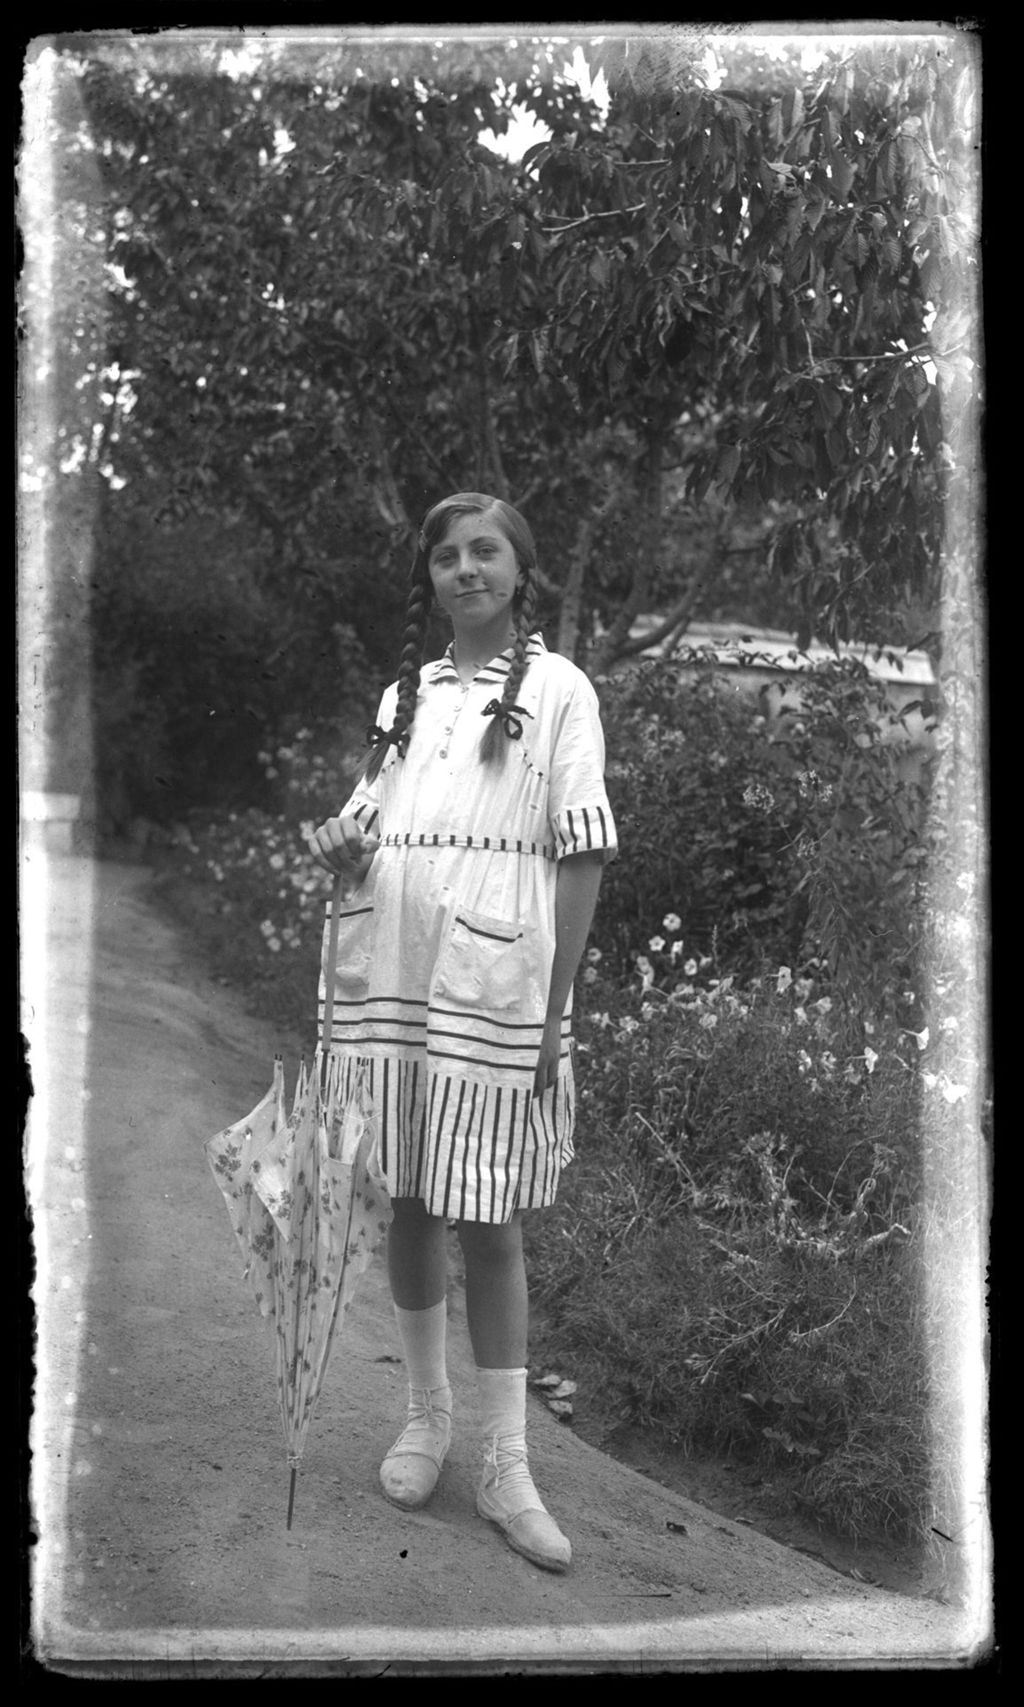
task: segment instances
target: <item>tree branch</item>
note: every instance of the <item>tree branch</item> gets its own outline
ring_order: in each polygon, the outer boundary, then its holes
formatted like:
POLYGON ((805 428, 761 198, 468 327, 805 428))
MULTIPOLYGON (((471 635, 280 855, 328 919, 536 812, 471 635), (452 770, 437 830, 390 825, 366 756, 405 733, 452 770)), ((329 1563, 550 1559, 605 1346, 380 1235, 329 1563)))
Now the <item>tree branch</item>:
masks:
POLYGON ((645 211, 648 203, 644 202, 628 208, 601 211, 585 215, 559 226, 542 226, 541 230, 547 235, 557 236, 600 219, 618 218, 645 211))

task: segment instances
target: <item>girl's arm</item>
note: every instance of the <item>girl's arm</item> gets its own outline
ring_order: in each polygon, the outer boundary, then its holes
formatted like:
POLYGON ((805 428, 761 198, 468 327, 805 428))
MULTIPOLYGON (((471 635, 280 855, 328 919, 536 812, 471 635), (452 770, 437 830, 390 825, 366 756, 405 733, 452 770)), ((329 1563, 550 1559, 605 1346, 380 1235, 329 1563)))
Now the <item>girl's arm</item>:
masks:
POLYGON ((602 850, 565 856, 559 863, 555 903, 555 947, 544 1032, 535 1079, 535 1094, 540 1094, 557 1080, 561 1050, 561 1022, 592 922, 601 882, 605 855, 602 850))

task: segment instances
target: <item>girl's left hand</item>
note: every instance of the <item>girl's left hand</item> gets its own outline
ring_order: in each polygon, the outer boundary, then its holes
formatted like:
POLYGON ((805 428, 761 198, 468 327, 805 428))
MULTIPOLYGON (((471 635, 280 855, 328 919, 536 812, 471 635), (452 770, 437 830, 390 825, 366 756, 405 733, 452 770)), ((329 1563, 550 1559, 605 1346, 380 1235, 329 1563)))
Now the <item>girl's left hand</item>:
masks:
POLYGON ((561 1051, 561 1015, 550 1017, 546 1019, 534 1082, 534 1094, 539 1096, 556 1082, 559 1071, 561 1051))

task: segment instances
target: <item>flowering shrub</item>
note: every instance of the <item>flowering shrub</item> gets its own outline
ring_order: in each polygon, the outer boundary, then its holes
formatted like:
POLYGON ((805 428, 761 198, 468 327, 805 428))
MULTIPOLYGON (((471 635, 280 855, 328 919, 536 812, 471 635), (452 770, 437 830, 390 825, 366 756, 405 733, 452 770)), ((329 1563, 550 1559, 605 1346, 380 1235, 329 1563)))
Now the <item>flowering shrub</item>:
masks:
POLYGON ((898 746, 888 739, 892 717, 882 691, 859 665, 848 661, 816 667, 801 677, 801 709, 771 719, 723 691, 721 671, 648 665, 600 684, 607 737, 609 794, 620 826, 622 852, 605 877, 597 929, 599 944, 621 970, 627 963, 647 921, 675 907, 686 939, 696 953, 717 953, 736 974, 755 972, 765 957, 798 967, 820 958, 848 995, 873 1006, 892 1001, 898 978, 905 982, 917 963, 923 912, 925 784, 901 777, 898 746))
POLYGON ((929 1085, 922 1038, 888 1018, 865 1018, 834 997, 827 966, 813 963, 797 976, 785 962, 746 979, 723 973, 714 956, 690 952, 679 912, 667 913, 638 949, 626 984, 606 974, 607 956, 593 948, 581 977, 578 1023, 580 1143, 542 1237, 529 1233, 531 1277, 548 1324, 549 1351, 631 1422, 658 1429, 686 1447, 738 1452, 785 1477, 819 1519, 849 1533, 921 1531, 928 1492, 927 1407, 920 1295, 918 1106, 929 1085))
POLYGON ((194 816, 180 840, 177 868, 183 878, 202 884, 211 896, 209 908, 224 927, 213 943, 216 962, 271 1017, 307 1035, 314 1014, 322 924, 332 881, 311 856, 307 839, 315 825, 342 804, 359 753, 336 723, 300 725, 288 739, 258 754, 267 784, 282 802, 279 812, 256 807, 212 821, 194 816))

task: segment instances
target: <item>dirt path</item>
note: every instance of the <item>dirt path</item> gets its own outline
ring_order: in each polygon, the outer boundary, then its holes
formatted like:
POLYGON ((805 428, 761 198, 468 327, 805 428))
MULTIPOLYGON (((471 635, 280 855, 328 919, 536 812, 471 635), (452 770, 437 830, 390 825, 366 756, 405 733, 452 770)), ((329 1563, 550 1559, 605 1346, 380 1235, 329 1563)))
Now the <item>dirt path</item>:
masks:
POLYGON ((336 1349, 301 1474, 293 1531, 284 1526, 287 1478, 275 1402, 271 1343, 241 1280, 239 1253, 202 1149, 207 1135, 251 1108, 266 1087, 276 1040, 246 1017, 233 997, 196 974, 181 936, 148 905, 145 869, 29 855, 24 866, 24 981, 36 1095, 30 1127, 28 1186, 36 1218, 40 1331, 33 1491, 40 1541, 34 1550, 33 1626, 37 1657, 56 1671, 92 1675, 352 1675, 434 1668, 555 1672, 961 1664, 974 1639, 967 1612, 845 1581, 823 1565, 685 1499, 596 1451, 534 1404, 530 1448, 538 1483, 575 1543, 573 1571, 558 1579, 519 1559, 476 1514, 472 1368, 459 1289, 453 1288, 452 1376, 463 1421, 436 1497, 426 1512, 404 1515, 377 1493, 377 1463, 402 1411, 402 1376, 383 1268, 373 1268, 336 1349))

